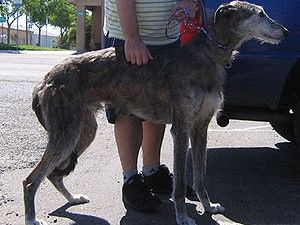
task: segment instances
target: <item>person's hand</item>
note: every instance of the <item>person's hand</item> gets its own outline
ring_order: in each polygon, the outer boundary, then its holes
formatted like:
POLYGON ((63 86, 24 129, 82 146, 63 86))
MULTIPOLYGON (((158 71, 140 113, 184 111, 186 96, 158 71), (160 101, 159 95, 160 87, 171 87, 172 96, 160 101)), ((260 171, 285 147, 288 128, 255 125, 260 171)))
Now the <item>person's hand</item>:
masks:
POLYGON ((139 38, 133 38, 125 40, 125 47, 124 45, 125 53, 125 57, 127 61, 133 64, 142 65, 144 65, 148 63, 148 61, 153 59, 153 58, 148 49, 141 39, 139 38))
POLYGON ((183 1, 179 1, 177 5, 176 10, 174 13, 174 17, 176 17, 176 19, 180 21, 186 19, 187 15, 188 16, 192 19, 196 16, 195 15, 197 9, 197 5, 194 1, 188 0, 181 0, 183 1), (188 15, 185 14, 187 13, 188 15))

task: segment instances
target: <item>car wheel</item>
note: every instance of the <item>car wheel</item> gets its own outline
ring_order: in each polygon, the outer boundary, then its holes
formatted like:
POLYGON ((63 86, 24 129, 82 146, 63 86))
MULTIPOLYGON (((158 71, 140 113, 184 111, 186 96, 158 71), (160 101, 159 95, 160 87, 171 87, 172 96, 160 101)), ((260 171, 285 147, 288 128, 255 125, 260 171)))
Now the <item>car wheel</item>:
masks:
POLYGON ((288 122, 276 122, 274 121, 270 122, 271 125, 277 133, 289 141, 293 143, 297 144, 298 148, 300 148, 300 101, 298 101, 293 107, 293 117, 292 121, 288 122))
POLYGON ((295 143, 295 138, 293 126, 293 121, 289 122, 282 122, 272 121, 270 123, 274 130, 281 136, 289 141, 293 143, 295 143))
POLYGON ((300 101, 299 99, 293 110, 294 112, 293 124, 294 130, 294 136, 295 142, 297 145, 298 149, 300 149, 300 101))

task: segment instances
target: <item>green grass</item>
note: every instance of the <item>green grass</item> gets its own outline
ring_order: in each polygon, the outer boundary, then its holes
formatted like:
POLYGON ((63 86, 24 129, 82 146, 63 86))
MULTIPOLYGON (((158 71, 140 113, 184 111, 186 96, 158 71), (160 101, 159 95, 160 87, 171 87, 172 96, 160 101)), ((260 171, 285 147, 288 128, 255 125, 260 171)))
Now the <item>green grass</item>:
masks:
POLYGON ((55 48, 52 48, 42 47, 30 45, 19 45, 18 47, 15 45, 0 44, 0 50, 22 50, 39 51, 62 51, 66 49, 55 48))

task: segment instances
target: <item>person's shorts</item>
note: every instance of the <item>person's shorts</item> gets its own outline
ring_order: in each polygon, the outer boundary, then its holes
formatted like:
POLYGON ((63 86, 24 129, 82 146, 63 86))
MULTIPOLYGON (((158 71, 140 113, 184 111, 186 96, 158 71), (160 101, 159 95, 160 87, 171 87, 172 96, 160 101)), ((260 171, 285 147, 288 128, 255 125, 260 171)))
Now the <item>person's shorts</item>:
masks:
MULTIPOLYGON (((158 55, 162 50, 167 49, 175 49, 180 47, 180 41, 178 40, 173 43, 165 45, 158 46, 148 45, 147 46, 152 56, 158 55)), ((117 114, 114 105, 112 104, 107 103, 106 105, 105 103, 105 110, 107 119, 109 123, 114 124, 117 117, 117 114)), ((104 46, 105 48, 112 47, 124 47, 124 40, 122 40, 114 38, 110 38, 108 33, 104 38, 104 46)))

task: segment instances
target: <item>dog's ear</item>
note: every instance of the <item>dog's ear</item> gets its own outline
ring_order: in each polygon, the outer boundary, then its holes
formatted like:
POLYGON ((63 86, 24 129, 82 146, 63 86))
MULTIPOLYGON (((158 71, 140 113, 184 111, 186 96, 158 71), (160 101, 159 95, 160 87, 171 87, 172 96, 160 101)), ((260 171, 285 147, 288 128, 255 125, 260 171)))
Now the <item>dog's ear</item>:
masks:
POLYGON ((236 11, 237 13, 237 8, 235 6, 228 4, 221 4, 216 11, 214 15, 214 23, 218 22, 218 20, 222 17, 228 18, 232 17, 235 13, 236 11))

